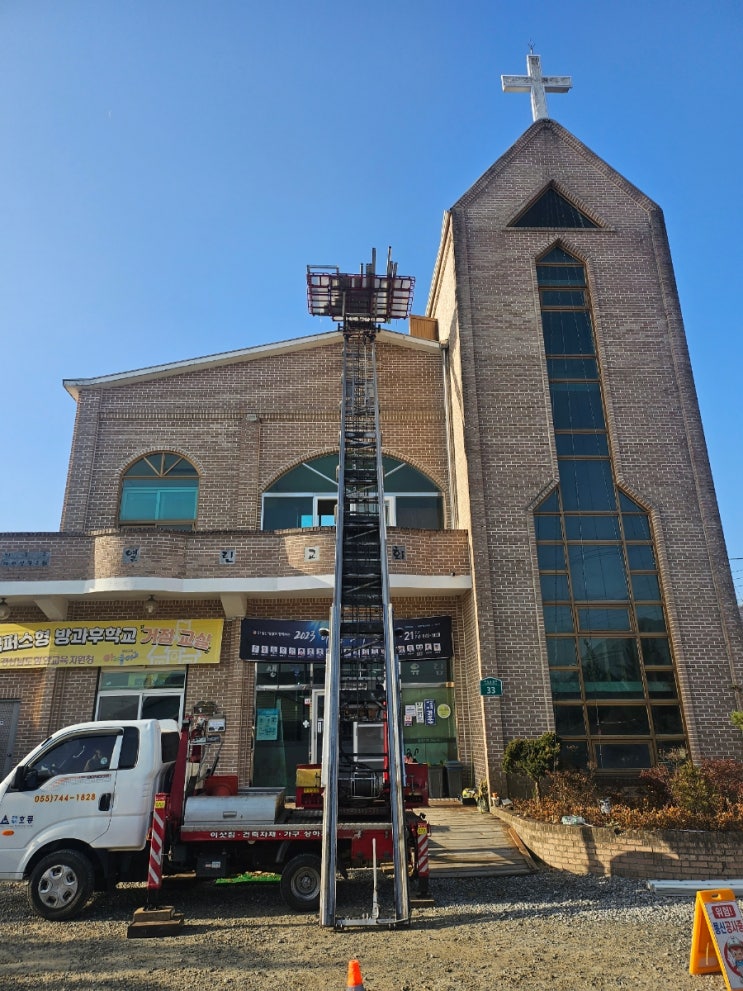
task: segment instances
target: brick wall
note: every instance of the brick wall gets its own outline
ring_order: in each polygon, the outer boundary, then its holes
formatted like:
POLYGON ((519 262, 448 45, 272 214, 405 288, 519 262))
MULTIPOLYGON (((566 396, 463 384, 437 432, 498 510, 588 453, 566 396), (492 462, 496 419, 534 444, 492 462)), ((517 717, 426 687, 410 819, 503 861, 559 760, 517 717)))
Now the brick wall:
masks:
MULTIPOLYGON (((235 361, 104 383, 78 384, 79 398, 61 530, 59 534, 1 534, 2 552, 50 551, 48 567, 5 567, 2 577, 20 584, 53 581, 128 579, 260 579, 333 574, 335 533, 329 529, 264 533, 260 531, 261 493, 296 463, 338 449, 342 335, 330 334, 309 346, 287 346, 235 361), (127 466, 147 452, 164 449, 176 451, 192 462, 200 473, 198 519, 195 533, 117 527, 121 477, 127 466), (223 566, 218 552, 225 548, 236 549, 235 564, 223 566), (139 547, 139 559, 133 564, 123 558, 124 547, 139 547), (314 560, 304 560, 307 546, 320 548, 314 560)), ((443 359, 437 346, 383 333, 376 345, 384 452, 415 465, 443 490, 445 516, 450 520, 445 411, 441 401, 443 359)), ((22 753, 60 725, 92 718, 98 675, 97 668, 86 671, 0 671, 0 697, 23 698, 16 750, 22 753)), ((249 778, 254 689, 253 667, 238 660, 239 622, 227 621, 220 665, 192 666, 188 671, 186 706, 206 697, 226 705, 230 730, 220 766, 249 778)), ((392 576, 469 574, 467 533, 450 529, 441 532, 390 528, 388 544, 405 544, 405 560, 389 560, 392 576)), ((249 598, 248 614, 285 618, 326 618, 332 584, 305 598, 249 598)), ((136 598, 69 601, 68 619, 141 619, 142 592, 136 598)), ((158 617, 223 617, 220 600, 158 596, 158 617)), ((457 599, 422 595, 413 605, 395 596, 395 610, 406 616, 452 614, 456 626, 457 599)), ((44 616, 31 597, 13 604, 12 621, 44 622, 44 616)))
POLYGON ((499 808, 493 812, 515 831, 526 847, 538 858, 549 866, 575 874, 614 875, 624 877, 664 880, 715 880, 743 877, 743 846, 738 833, 673 830, 640 830, 616 831, 611 827, 547 824, 524 819, 499 808))
POLYGON ((49 728, 53 685, 47 672, 39 670, 25 671, 3 671, 0 675, 0 698, 7 700, 16 700, 21 702, 14 751, 16 758, 25 753, 48 736, 50 732, 49 728))
MULTIPOLYGON (((19 582, 148 577, 190 579, 205 578, 276 577, 290 575, 326 575, 334 571, 335 533, 331 527, 266 533, 253 530, 185 533, 131 528, 98 534, 0 534, 0 547, 3 552, 49 552, 49 565, 41 567, 3 567, 3 578, 19 582), (221 563, 220 551, 226 548, 235 549, 235 562, 228 566, 221 563), (132 546, 139 548, 138 560, 132 563, 124 559, 124 549, 132 546), (309 561, 305 559, 305 549, 310 546, 318 549, 318 555, 309 561)), ((469 573, 467 532, 388 528, 388 545, 402 544, 407 552, 404 560, 393 559, 389 551, 389 568, 392 575, 465 575, 469 573)), ((13 615, 20 618, 23 606, 18 604, 13 615)))
MULTIPOLYGON (((301 461, 338 450, 339 408, 342 346, 340 333, 311 348, 247 358, 236 363, 185 370, 149 381, 127 380, 125 384, 83 387, 81 393, 61 530, 87 532, 117 527, 122 470, 143 455, 154 450, 170 449, 191 461, 200 473, 198 530, 258 529, 260 525, 260 495, 282 474, 301 461)), ((441 401, 442 361, 439 349, 433 345, 414 347, 377 343, 381 427, 385 453, 409 462, 429 476, 446 493, 448 485, 444 431, 445 417, 441 401)))

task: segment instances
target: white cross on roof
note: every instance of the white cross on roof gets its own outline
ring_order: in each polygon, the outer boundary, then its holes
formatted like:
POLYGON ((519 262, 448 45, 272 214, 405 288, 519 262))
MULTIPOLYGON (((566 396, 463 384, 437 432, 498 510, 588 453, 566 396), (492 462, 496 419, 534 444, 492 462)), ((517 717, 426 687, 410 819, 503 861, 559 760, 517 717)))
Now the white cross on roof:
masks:
POLYGON ((530 92, 533 121, 549 117, 547 109, 546 92, 566 93, 572 88, 572 78, 568 76, 543 76, 541 69, 541 59, 539 55, 528 54, 527 59, 527 76, 501 75, 502 86, 503 92, 530 92))

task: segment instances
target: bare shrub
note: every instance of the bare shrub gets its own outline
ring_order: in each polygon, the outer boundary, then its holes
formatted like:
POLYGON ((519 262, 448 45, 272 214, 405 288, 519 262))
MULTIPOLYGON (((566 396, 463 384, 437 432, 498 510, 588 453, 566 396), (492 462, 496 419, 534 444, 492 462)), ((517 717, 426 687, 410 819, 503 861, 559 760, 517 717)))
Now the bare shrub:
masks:
POLYGON ((593 771, 558 771, 545 774, 542 783, 543 797, 541 801, 517 801, 514 808, 517 812, 540 821, 560 822, 564 816, 580 816, 593 825, 609 825, 621 829, 689 829, 719 831, 743 831, 743 763, 733 760, 711 760, 695 765, 679 753, 677 762, 671 761, 640 773, 641 791, 633 795, 626 788, 608 792, 605 785, 599 784, 593 771), (600 812, 600 797, 611 797, 610 811, 600 812))

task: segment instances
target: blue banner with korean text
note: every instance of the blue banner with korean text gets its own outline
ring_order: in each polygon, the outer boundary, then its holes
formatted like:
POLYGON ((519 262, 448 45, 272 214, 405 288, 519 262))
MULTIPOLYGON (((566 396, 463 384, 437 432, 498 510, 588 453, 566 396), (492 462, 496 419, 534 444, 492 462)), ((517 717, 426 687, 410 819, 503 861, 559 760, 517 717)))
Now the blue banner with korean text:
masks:
POLYGON ((428 659, 450 659, 452 655, 451 618, 446 616, 416 619, 393 619, 395 648, 400 661, 428 659))
MULTIPOLYGON (((283 620, 246 618, 241 623, 240 658, 247 661, 269 661, 273 663, 324 662, 328 643, 328 621, 316 620, 283 620)), ((416 661, 428 659, 449 659, 452 655, 451 618, 446 616, 421 619, 395 619, 393 626, 396 653, 401 661, 416 661)), ((370 656, 383 655, 383 646, 377 642, 368 644, 370 656)), ((346 647, 362 646, 361 641, 348 641, 346 647)))
POLYGON ((243 619, 241 627, 240 658, 244 660, 294 663, 325 661, 328 638, 328 621, 253 619, 243 619))

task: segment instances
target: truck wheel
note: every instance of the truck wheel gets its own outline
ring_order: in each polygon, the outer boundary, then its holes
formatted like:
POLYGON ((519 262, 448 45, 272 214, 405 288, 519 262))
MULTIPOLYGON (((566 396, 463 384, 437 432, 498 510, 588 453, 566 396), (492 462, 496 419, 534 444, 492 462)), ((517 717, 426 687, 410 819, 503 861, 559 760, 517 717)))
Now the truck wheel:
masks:
POLYGON ((320 857, 312 854, 301 854, 291 859, 284 867, 281 875, 280 886, 281 895, 286 904, 298 911, 313 911, 319 908, 321 880, 321 862, 320 857))
POLYGON ((93 866, 87 856, 76 851, 63 849, 43 857, 34 867, 29 877, 28 888, 28 897, 30 905, 37 914, 48 920, 67 920, 80 913, 87 902, 93 890, 94 878, 93 866))

